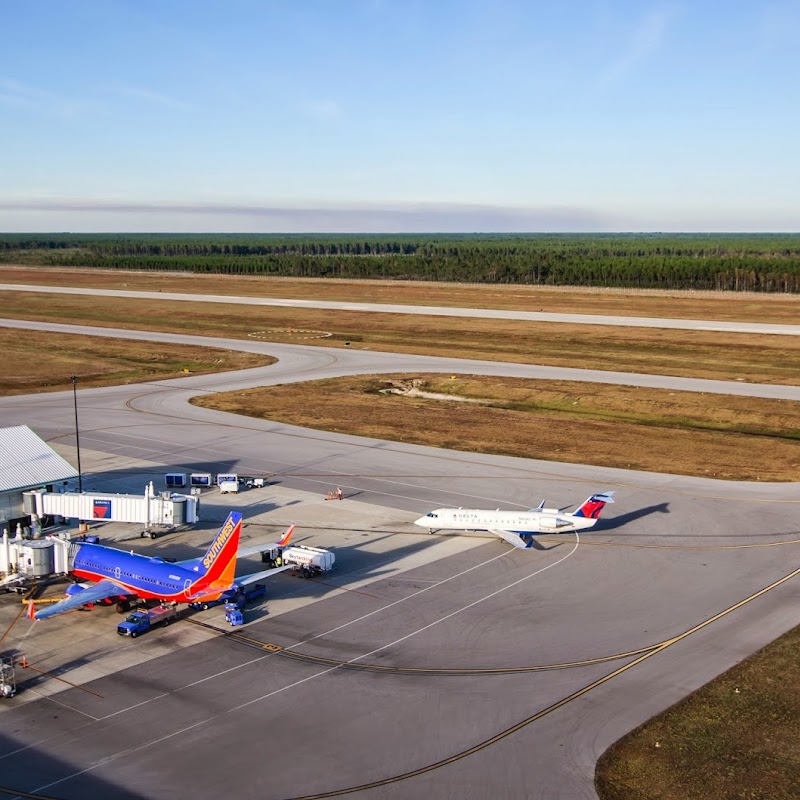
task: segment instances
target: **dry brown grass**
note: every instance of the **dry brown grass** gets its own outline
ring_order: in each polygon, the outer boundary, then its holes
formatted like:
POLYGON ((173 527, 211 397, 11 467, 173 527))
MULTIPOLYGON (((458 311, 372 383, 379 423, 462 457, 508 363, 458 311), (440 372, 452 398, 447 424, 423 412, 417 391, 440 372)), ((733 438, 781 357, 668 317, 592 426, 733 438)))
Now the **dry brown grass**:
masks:
POLYGON ((303 385, 256 389, 197 398, 194 402, 205 407, 313 428, 466 451, 493 453, 557 461, 739 480, 787 481, 800 480, 800 404, 785 401, 709 395, 594 384, 462 376, 454 381, 438 375, 415 376, 426 390, 483 399, 481 405, 380 394, 379 390, 411 376, 364 376, 318 381, 303 385))
POLYGON ((601 800, 686 800, 690 798, 740 798, 744 800, 797 800, 800 794, 800 629, 796 628, 615 744, 599 760, 596 775, 596 786, 601 800))
POLYGON ((338 311, 308 310, 201 303, 104 298, 100 304, 80 297, 1 292, 4 317, 243 338, 256 331, 270 330, 263 339, 340 347, 349 341, 351 348, 560 366, 587 367, 621 371, 795 385, 800 384, 800 337, 753 335, 560 324, 533 324, 528 322, 338 311), (299 340, 295 329, 325 330, 334 334, 328 339, 299 340))
POLYGON ((7 367, 0 374, 0 396, 62 390, 72 387, 70 376, 77 375, 79 388, 123 384, 178 377, 185 375, 243 369, 275 363, 275 359, 270 357, 209 348, 70 335, 0 328, 0 344, 7 367))
POLYGON ((365 281, 183 274, 18 266, 4 265, 0 267, 0 282, 154 291, 191 292, 224 295, 234 295, 360 302, 372 302, 538 311, 718 320, 731 320, 770 323, 797 323, 800 318, 800 296, 747 293, 728 293, 503 285, 484 285, 402 281, 365 281))

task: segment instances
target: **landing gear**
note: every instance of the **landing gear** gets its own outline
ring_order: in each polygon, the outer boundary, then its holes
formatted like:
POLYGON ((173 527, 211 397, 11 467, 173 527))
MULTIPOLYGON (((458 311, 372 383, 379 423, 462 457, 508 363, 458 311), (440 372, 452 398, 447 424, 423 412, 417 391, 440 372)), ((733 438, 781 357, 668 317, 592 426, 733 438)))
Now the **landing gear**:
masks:
POLYGON ((123 600, 116 603, 116 609, 117 613, 122 614, 129 612, 131 609, 131 604, 128 600, 123 600))

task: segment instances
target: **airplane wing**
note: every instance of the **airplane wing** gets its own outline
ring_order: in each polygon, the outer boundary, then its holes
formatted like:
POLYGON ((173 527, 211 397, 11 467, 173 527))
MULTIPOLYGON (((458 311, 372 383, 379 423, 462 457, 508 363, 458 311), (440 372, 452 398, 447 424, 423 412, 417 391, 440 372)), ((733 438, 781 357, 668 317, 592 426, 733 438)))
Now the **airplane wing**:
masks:
POLYGON ((515 547, 523 549, 528 548, 529 544, 524 541, 519 534, 507 530, 491 529, 489 532, 500 537, 515 547))
POLYGON ((237 552, 237 559, 267 551, 278 545, 275 543, 264 543, 266 544, 250 545, 239 548, 237 552))
POLYGON ((294 567, 294 564, 288 564, 282 566, 251 574, 235 579, 235 583, 240 586, 245 586, 264 579, 281 572, 285 571, 294 567))
POLYGON ((283 535, 279 541, 277 542, 249 545, 244 547, 240 547, 237 552, 237 558, 245 557, 250 555, 259 554, 277 547, 285 547, 289 542, 295 529, 296 525, 292 524, 283 535))
POLYGON ((126 589, 110 580, 105 579, 80 591, 70 595, 64 599, 46 608, 36 611, 33 618, 37 620, 47 618, 74 610, 84 605, 108 598, 122 595, 127 593, 126 589))

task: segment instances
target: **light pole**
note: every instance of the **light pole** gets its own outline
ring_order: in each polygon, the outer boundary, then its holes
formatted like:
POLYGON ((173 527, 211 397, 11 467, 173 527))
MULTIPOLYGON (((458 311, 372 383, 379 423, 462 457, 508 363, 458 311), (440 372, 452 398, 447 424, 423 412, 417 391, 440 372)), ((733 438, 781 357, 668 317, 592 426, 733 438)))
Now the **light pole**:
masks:
POLYGON ((79 430, 77 402, 77 393, 76 388, 78 379, 76 375, 72 375, 70 379, 72 383, 73 391, 73 397, 75 424, 78 469, 79 493, 82 493, 82 476, 80 452, 79 430))

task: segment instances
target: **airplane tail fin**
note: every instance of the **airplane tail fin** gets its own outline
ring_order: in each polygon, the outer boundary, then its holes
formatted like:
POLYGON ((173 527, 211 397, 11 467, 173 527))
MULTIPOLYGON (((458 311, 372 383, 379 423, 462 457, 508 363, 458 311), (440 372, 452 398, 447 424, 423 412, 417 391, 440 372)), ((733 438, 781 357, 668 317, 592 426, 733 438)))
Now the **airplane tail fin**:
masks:
POLYGON ((593 519, 597 520, 606 504, 614 503, 613 497, 614 491, 609 491, 591 495, 574 513, 573 516, 593 519))
POLYGON ((203 576, 199 583, 203 589, 210 588, 214 589, 222 587, 227 590, 233 585, 234 581, 237 554, 242 524, 242 515, 238 512, 230 512, 225 522, 212 542, 204 556, 200 561, 199 568, 203 576))
POLYGON ((293 523, 285 532, 282 537, 277 543, 277 546, 281 547, 285 547, 289 542, 294 532, 296 526, 297 525, 293 523))

